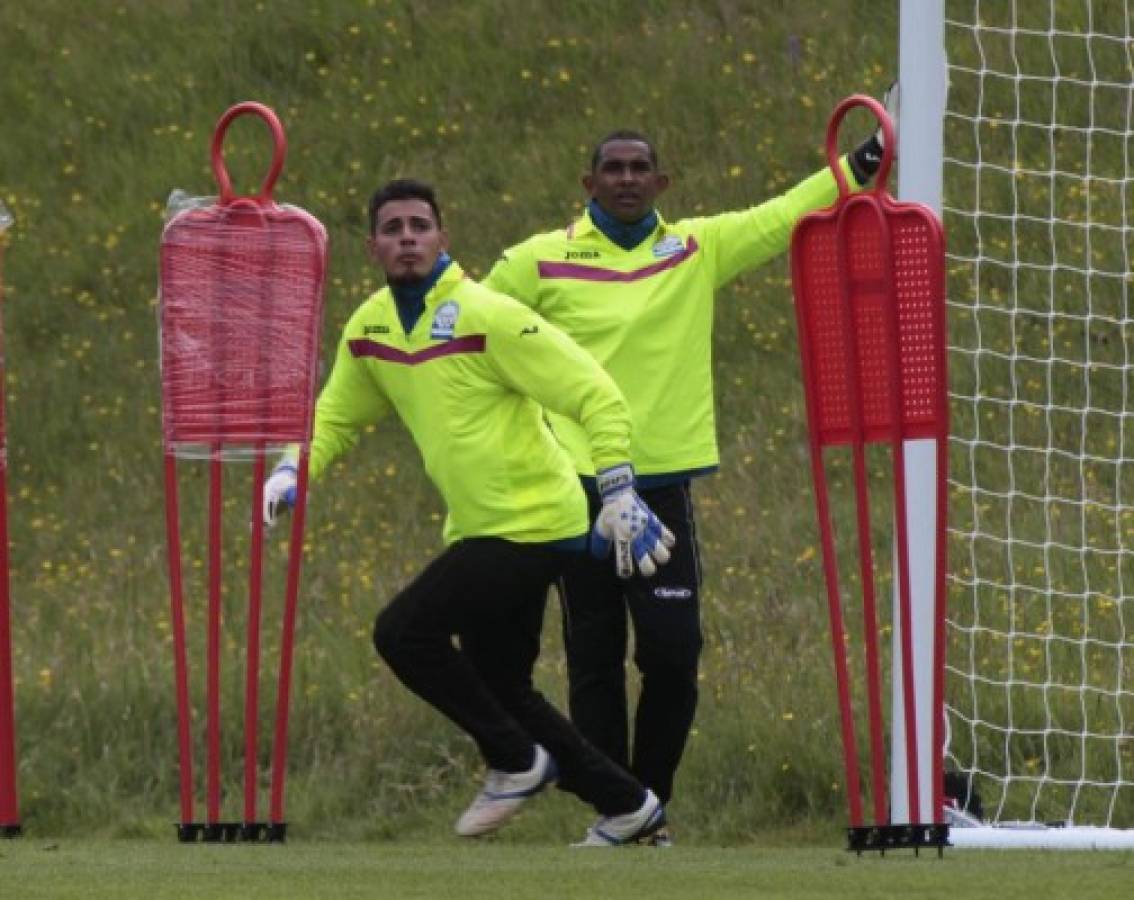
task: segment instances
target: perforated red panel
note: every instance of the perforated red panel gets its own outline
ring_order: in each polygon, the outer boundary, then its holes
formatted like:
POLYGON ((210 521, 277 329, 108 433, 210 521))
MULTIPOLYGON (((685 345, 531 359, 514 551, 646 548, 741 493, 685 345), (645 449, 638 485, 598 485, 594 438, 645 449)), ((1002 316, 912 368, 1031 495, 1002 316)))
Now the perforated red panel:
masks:
POLYGON ((797 227, 793 242, 793 278, 806 371, 805 380, 821 444, 845 443, 853 439, 857 404, 866 441, 889 439, 895 424, 903 437, 932 436, 944 422, 945 342, 944 338, 943 235, 937 217, 922 205, 898 203, 872 193, 845 198, 837 207, 805 217, 797 227), (897 341, 897 369, 891 370, 890 347, 897 341), (900 421, 893 423, 896 394, 900 421))
POLYGON ((928 209, 919 206, 894 204, 888 217, 892 231, 892 246, 900 341, 899 349, 902 378, 902 415, 906 427, 940 423, 947 386, 944 382, 946 352, 944 278, 944 239, 940 221, 928 209))

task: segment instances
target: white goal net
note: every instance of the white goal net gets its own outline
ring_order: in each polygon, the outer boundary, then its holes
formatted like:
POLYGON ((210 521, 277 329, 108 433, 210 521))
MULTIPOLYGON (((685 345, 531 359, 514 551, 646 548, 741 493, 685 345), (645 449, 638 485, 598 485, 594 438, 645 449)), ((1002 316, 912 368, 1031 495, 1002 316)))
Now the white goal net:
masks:
POLYGON ((1134 827, 1134 231, 1134 0, 946 0, 944 38, 949 85, 944 125, 943 216, 947 232, 951 409, 949 579, 946 680, 947 768, 967 776, 989 822, 1134 827))

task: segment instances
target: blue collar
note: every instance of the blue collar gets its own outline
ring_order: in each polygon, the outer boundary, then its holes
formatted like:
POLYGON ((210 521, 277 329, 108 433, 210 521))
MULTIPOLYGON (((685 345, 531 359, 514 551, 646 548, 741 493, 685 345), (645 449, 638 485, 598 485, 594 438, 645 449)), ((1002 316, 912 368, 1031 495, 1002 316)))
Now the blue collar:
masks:
POLYGON ((592 222, 607 238, 624 250, 631 250, 653 233, 658 224, 658 216, 656 210, 651 210, 646 216, 634 223, 623 223, 607 212, 592 197, 587 207, 592 222))
POLYGON ((452 260, 446 252, 442 252, 428 275, 420 280, 412 283, 390 284, 398 315, 407 337, 425 310, 425 297, 435 285, 452 260))

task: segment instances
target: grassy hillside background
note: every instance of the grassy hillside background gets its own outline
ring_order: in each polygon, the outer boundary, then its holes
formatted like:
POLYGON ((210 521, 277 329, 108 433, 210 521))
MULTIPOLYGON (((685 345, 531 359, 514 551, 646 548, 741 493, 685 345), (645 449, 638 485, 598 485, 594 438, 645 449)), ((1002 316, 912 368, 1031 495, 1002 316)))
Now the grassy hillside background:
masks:
MULTIPOLYGON (((377 184, 407 174, 437 184, 457 257, 475 274, 485 273, 500 248, 576 215, 585 197, 578 183, 595 139, 614 127, 639 127, 655 137, 674 185, 660 206, 669 218, 742 207, 779 192, 822 165, 821 139, 829 111, 848 92, 880 93, 897 68, 897 22, 890 3, 765 0, 566 2, 279 2, 92 0, 80 8, 61 0, 8 0, 0 12, 0 195, 16 217, 5 262, 12 589, 22 814, 30 832, 160 833, 177 815, 175 726, 163 522, 156 317, 157 252, 165 200, 172 188, 208 195, 214 188, 206 154, 213 124, 236 100, 259 99, 279 112, 291 145, 277 199, 303 206, 327 224, 332 246, 323 347, 329 351, 350 311, 381 282, 364 257, 365 201, 377 184)), ((697 485, 705 560, 703 700, 671 813, 678 827, 702 841, 740 842, 765 827, 831 828, 845 820, 837 723, 787 268, 782 260, 738 281, 719 295, 716 348, 722 473, 697 485)), ((368 636, 374 613, 439 548, 440 505, 403 433, 394 428, 372 436, 313 491, 298 632, 288 803, 297 834, 379 836, 445 829, 480 777, 470 742, 406 692, 374 659, 368 636)), ((240 650, 249 472, 236 465, 228 477, 228 686, 226 696, 229 816, 238 818, 240 650)), ((201 683, 203 470, 184 466, 185 525, 196 673, 201 683)), ((225 148, 238 188, 257 186, 268 152, 261 125, 241 120, 225 148)), ((542 801, 509 837, 576 833, 590 815, 572 799, 542 801)), ((551 697, 563 699, 563 663, 552 605, 538 678, 551 697)), ((278 596, 284 548, 272 544, 270 587, 278 596)))

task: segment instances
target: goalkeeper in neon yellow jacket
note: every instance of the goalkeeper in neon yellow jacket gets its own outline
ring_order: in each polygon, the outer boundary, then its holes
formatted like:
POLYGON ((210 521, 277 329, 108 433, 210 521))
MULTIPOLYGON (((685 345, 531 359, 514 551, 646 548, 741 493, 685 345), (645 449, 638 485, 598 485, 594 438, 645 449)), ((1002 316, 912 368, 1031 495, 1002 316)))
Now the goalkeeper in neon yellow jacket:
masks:
MULTIPOLYGON (((655 198, 669 185, 652 143, 641 133, 620 130, 598 143, 583 184, 590 197, 585 213, 566 228, 532 237, 504 252, 483 283, 520 300, 573 337, 603 365, 626 395, 634 422, 631 456, 643 498, 673 530, 677 541, 670 564, 654 576, 621 581, 585 560, 570 572, 561 588, 570 683, 570 713, 583 734, 667 801, 694 715, 697 699, 697 665, 702 644, 699 610, 700 567, 689 482, 718 468, 711 356, 714 293, 723 284, 785 252, 798 218, 835 200, 838 187, 827 168, 776 198, 746 210, 667 223, 654 207, 655 198), (631 754, 624 669, 627 640, 627 610, 635 632, 635 661, 642 675, 631 754)), ((550 422, 589 488, 600 461, 594 458, 578 425, 552 413, 550 422)), ((880 164, 881 144, 873 137, 841 163, 858 185, 864 184, 880 164)))
MULTIPOLYGON (((565 787, 593 805, 602 817, 586 836, 585 843, 609 847, 651 834, 664 823, 664 807, 653 793, 598 751, 531 685, 548 589, 583 546, 589 523, 586 499, 570 461, 543 421, 544 407, 579 423, 598 466, 606 502, 595 527, 597 538, 647 572, 666 561, 672 537, 636 495, 629 465, 629 414, 619 390, 592 357, 530 309, 469 280, 445 252, 447 242, 431 187, 402 179, 386 185, 371 198, 371 246, 389 285, 363 303, 346 325, 333 370, 317 402, 310 460, 311 475, 318 479, 331 461, 356 444, 361 429, 394 411, 404 422, 447 506, 444 551, 378 615, 374 632, 375 648, 405 685, 444 714, 474 738, 489 768, 485 787, 457 822, 457 833, 473 837, 499 828, 532 795, 563 773, 565 787)), ((275 470, 265 486, 265 519, 270 525, 281 505, 295 501, 295 450, 275 470)))

